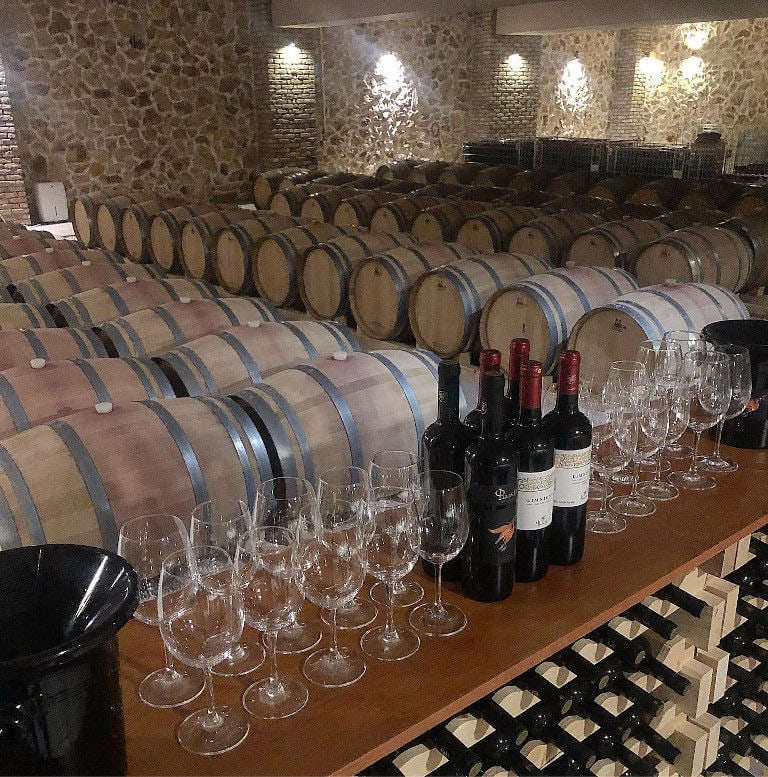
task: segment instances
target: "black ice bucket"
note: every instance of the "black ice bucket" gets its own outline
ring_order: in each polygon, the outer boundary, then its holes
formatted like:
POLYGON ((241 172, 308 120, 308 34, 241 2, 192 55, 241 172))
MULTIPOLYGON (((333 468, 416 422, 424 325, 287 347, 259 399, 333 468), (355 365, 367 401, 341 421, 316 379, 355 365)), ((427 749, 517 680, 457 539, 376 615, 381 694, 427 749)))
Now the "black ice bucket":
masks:
POLYGON ((722 443, 736 447, 755 449, 768 448, 768 320, 725 320, 706 325, 702 331, 704 338, 715 344, 731 344, 746 347, 750 354, 752 377, 752 391, 751 400, 745 412, 739 416, 724 423, 722 437, 722 443))
POLYGON ((91 774, 126 774, 125 742, 117 654, 116 632, 129 620, 139 601, 136 573, 126 561, 115 554, 93 547, 61 544, 0 550, 0 775, 91 774))

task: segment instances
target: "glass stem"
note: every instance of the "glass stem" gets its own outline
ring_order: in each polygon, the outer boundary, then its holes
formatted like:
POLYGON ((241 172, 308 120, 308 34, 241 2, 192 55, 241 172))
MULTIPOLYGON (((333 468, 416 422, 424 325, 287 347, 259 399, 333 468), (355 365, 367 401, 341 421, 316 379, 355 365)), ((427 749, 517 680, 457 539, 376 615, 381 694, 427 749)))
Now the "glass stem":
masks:
POLYGON ((332 607, 331 612, 331 643, 330 652, 334 655, 338 654, 337 631, 337 609, 332 607))
POLYGON ((661 448, 656 455, 656 468, 654 480, 657 483, 661 481, 661 469, 662 459, 661 448))
POLYGON ((443 610, 442 601, 442 570, 443 562, 440 562, 435 565, 436 569, 435 574, 436 589, 435 596, 435 608, 439 611, 443 610))
POLYGON ((637 488, 639 477, 639 460, 635 459, 633 462, 633 475, 632 486, 630 496, 637 496, 637 488))
POLYGON ((718 460, 721 459, 721 440, 725 419, 724 415, 720 420, 718 424, 716 439, 716 444, 714 454, 714 458, 718 460))
POLYGON ((269 655, 270 662, 269 679, 270 685, 279 685, 279 676, 277 668, 277 652, 276 648, 277 644, 277 631, 271 631, 266 633, 267 648, 269 655))
POLYGON ((600 482, 601 487, 602 485, 601 497, 600 514, 607 512, 608 486, 605 477, 601 473, 600 482))
POLYGON ((394 588, 392 585, 386 584, 387 600, 387 608, 386 621, 383 635, 385 639, 392 639, 396 637, 396 630, 394 624, 394 603, 393 599, 394 595, 394 588))
POLYGON ((174 663, 173 658, 168 650, 164 640, 163 641, 163 646, 165 661, 165 667, 171 671, 176 672, 174 663))
POLYGON ((203 666, 205 683, 205 688, 208 701, 207 711, 209 716, 213 717, 217 716, 217 713, 214 694, 211 669, 208 663, 205 661, 203 666))
POLYGON ((701 431, 694 431, 695 440, 693 450, 691 464, 688 473, 689 476, 694 476, 698 475, 698 451, 701 435, 701 431))

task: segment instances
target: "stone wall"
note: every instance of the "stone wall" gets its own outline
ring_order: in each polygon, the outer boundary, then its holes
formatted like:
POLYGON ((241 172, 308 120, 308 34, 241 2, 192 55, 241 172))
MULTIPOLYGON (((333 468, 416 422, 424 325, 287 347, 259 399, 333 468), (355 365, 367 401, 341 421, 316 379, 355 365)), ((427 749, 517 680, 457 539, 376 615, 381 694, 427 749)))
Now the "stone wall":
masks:
POLYGON ((6 81, 6 77, 2 59, 0 59, 0 217, 27 224, 31 221, 24 184, 15 128, 6 81))

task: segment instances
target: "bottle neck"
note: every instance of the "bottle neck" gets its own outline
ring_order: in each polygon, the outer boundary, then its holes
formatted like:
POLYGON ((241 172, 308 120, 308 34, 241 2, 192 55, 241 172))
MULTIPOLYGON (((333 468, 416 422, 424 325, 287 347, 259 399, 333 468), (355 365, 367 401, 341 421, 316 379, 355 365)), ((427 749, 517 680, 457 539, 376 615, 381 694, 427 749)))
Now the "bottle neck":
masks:
POLYGON ((579 408, 578 401, 578 394, 558 394, 556 402, 556 407, 557 411, 565 413, 573 413, 578 412, 579 408))
POLYGON ((481 437, 488 439, 500 437, 503 431, 504 415, 503 397, 504 393, 504 375, 496 372, 485 376, 479 402, 479 408, 482 414, 481 419, 481 437))
POLYGON ((541 420, 541 409, 542 377, 540 371, 524 371, 521 376, 519 398, 520 403, 519 414, 520 423, 529 423, 541 420))
POLYGON ((562 412, 578 412, 578 399, 580 364, 580 358, 578 352, 566 351, 561 356, 558 374, 556 409, 562 412))
POLYGON ((438 421, 443 424, 458 422, 459 416, 459 376, 449 376, 441 377, 438 390, 438 421))

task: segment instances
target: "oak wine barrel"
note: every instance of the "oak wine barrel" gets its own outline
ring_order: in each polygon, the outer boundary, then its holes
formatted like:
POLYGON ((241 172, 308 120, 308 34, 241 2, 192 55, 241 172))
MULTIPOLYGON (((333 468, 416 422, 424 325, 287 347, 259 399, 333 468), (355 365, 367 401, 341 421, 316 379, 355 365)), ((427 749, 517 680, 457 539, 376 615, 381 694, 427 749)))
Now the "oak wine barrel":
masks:
POLYGON ((311 194, 302 205, 300 214, 303 218, 321 222, 332 223, 335 212, 337 208, 343 200, 361 194, 362 190, 351 184, 328 189, 311 194))
POLYGON ((153 262, 167 272, 178 272, 182 271, 181 258, 181 232, 184 224, 196 217, 221 210, 217 205, 208 203, 204 204, 185 205, 160 212, 151 219, 149 235, 150 254, 153 262))
POLYGON ((647 339, 660 339, 666 331, 681 329, 699 331, 708 323, 726 319, 745 319, 750 316, 745 306, 734 293, 721 287, 702 284, 663 284, 637 290, 624 295, 601 307, 596 308, 580 319, 572 329, 567 348, 581 351, 582 375, 592 375, 598 383, 605 380, 611 361, 633 358, 640 343, 647 339))
POLYGON ((730 215, 737 217, 751 215, 768 210, 768 187, 764 186, 752 186, 730 207, 730 215))
POLYGON ((342 200, 336 208, 332 220, 337 226, 350 227, 361 227, 367 229, 370 225, 371 219, 377 208, 386 203, 398 199, 402 193, 378 189, 368 192, 364 192, 342 200))
MULTIPOLYGON (((126 188, 116 188, 108 192, 102 192, 98 191, 91 194, 76 196, 72 204, 71 219, 76 237, 86 247, 94 248, 99 247, 99 239, 96 221, 96 212, 99 205, 109 199, 116 196, 132 195, 145 200, 150 198, 151 194, 144 196, 148 193, 132 192, 126 188)), ((136 198, 136 202, 141 201, 136 198)))
POLYGON ((157 267, 140 265, 136 263, 115 264, 107 262, 96 262, 50 271, 24 281, 19 281, 13 284, 13 299, 18 302, 27 302, 43 306, 61 299, 67 298, 84 291, 131 279, 155 279, 164 277, 165 273, 157 267))
POLYGON ((485 167, 479 171, 474 181, 475 185, 480 186, 507 187, 510 182, 515 175, 520 172, 520 167, 513 165, 501 164, 485 167))
POLYGON ((302 176, 310 173, 317 172, 318 177, 324 174, 319 171, 310 171, 304 168, 294 167, 286 167, 262 172, 255 176, 253 184, 253 201, 257 208, 262 209, 266 209, 272 196, 278 191, 280 185, 284 180, 291 179, 296 176, 302 176))
POLYGON ((408 233, 362 233, 339 236, 307 250, 303 260, 303 270, 298 277, 300 297, 308 313, 316 318, 329 319, 348 314, 349 309, 349 278, 355 266, 364 259, 398 246, 414 246, 418 241, 408 233))
POLYGON ((618 267, 634 272, 635 263, 638 256, 645 246, 669 232, 669 227, 657 220, 643 220, 627 218, 619 221, 607 222, 579 234, 571 245, 567 256, 568 262, 578 266, 589 266, 618 267))
POLYGON ((480 339, 484 348, 496 348, 505 353, 511 340, 518 337, 527 337, 531 343, 530 358, 542 362, 545 372, 550 372, 556 367, 559 351, 567 340, 572 329, 584 314, 636 289, 638 284, 628 272, 617 268, 578 267, 570 269, 561 269, 535 276, 495 293, 487 302, 482 312, 479 329, 480 339))
POLYGON ((748 241, 737 232, 717 226, 699 225, 674 231, 646 246, 639 255, 634 271, 641 287, 664 283, 669 278, 681 283, 692 282, 719 285, 736 292, 743 290, 749 278, 753 276, 753 250, 748 241))
POLYGON ((436 243, 432 244, 421 244, 416 247, 400 247, 365 259, 354 268, 349 283, 349 293, 350 307, 359 328, 364 334, 376 339, 392 339, 403 334, 408 329, 408 297, 415 282, 423 274, 433 268, 467 258, 477 253, 477 249, 457 243, 436 243))
POLYGON ((258 320, 207 335, 154 358, 179 396, 188 396, 227 394, 261 381, 267 376, 291 366, 336 353, 360 350, 359 344, 350 330, 336 323, 322 321, 262 322, 258 320))
POLYGON ((598 176, 587 170, 578 170, 560 174, 554 177, 546 187, 546 191, 561 197, 570 197, 576 195, 586 194, 589 189, 596 183, 598 176))
POLYGON ((641 204, 660 205, 671 210, 677 208, 681 200, 692 188, 692 182, 681 179, 668 177, 645 183, 630 194, 627 198, 627 202, 641 204))
POLYGON ((0 330, 9 330, 21 328, 40 328, 55 327, 56 324, 51 314, 46 308, 30 304, 7 302, 0 302, 0 330))
POLYGON ((666 210, 662 206, 654 205, 647 205, 631 203, 624 203, 608 209, 600 214, 605 219, 609 221, 617 220, 625 218, 632 218, 645 220, 658 218, 665 214, 666 210))
POLYGON ((441 172, 438 178, 438 182, 450 184, 469 185, 474 183, 479 173, 488 166, 484 164, 475 162, 465 162, 450 165, 441 172))
POLYGON ((509 252, 537 256, 555 265, 562 265, 566 258, 568 250, 578 234, 603 222, 601 216, 590 214, 561 212, 534 220, 523 226, 512 235, 509 245, 509 252))
POLYGON ((0 439, 4 438, 62 416, 106 402, 112 403, 175 397, 174 390, 160 367, 149 359, 121 359, 99 358, 49 361, 43 358, 36 358, 25 364, 0 371, 0 439))
POLYGON ((153 218, 164 210, 178 207, 185 204, 178 200, 165 199, 134 204, 123 211, 120 227, 124 252, 134 261, 142 263, 152 263, 152 258, 150 240, 151 225, 153 218))
POLYGON ((315 183, 333 186, 337 186, 344 185, 361 177, 360 175, 348 172, 325 172, 318 175, 318 171, 310 171, 306 173, 288 176, 281 181, 279 185, 278 191, 283 191, 309 183, 315 183))
POLYGON ((456 240, 461 243, 475 247, 482 251, 490 253, 504 251, 508 247, 512 234, 524 225, 544 215, 540 209, 522 206, 504 205, 468 218, 460 227, 456 240))
POLYGON ((258 483, 273 476, 266 449, 256 427, 237 403, 225 398, 204 397, 124 402, 103 413, 88 408, 9 437, 0 444, 0 532, 5 546, 61 542, 97 545, 115 551, 120 525, 138 515, 161 512, 185 516, 200 502, 216 498, 239 499, 252 505, 258 483))
POLYGON ((311 195, 332 189, 331 185, 312 182, 287 189, 278 191, 269 201, 269 210, 282 215, 300 216, 302 206, 311 195))
POLYGON ((0 221, 0 234, 4 237, 8 237, 16 234, 20 234, 28 231, 28 227, 26 225, 19 222, 2 220, 4 221, 0 221))
POLYGON ((142 309, 155 307, 171 301, 178 301, 184 298, 199 299, 209 299, 221 296, 220 289, 206 282, 177 278, 126 281, 88 290, 50 304, 48 307, 55 322, 58 326, 92 327, 142 309))
POLYGON ((453 164, 446 161, 428 161, 411 168, 409 179, 412 181, 424 184, 430 184, 437 183, 443 171, 453 164))
POLYGON ((34 359, 54 360, 105 357, 109 354, 95 332, 90 329, 69 327, 63 328, 49 327, 47 328, 9 329, 0 331, 0 370, 27 365, 34 359))
POLYGON ((215 238, 212 253, 212 263, 215 276, 219 284, 228 291, 235 294, 247 293, 253 289, 252 264, 259 239, 272 232, 290 228, 305 222, 300 217, 286 216, 261 210, 245 221, 223 228, 215 238))
POLYGON ((551 183, 555 177, 556 173, 545 169, 533 169, 522 171, 516 174, 507 185, 507 189, 518 190, 545 190, 551 183))
POLYGON ((106 250, 127 254, 127 246, 124 239, 123 226, 124 215, 133 208, 143 213, 152 212, 156 213, 184 204, 179 198, 166 198, 150 197, 146 202, 136 202, 132 196, 123 196, 109 199, 98 205, 96 212, 96 221, 100 246, 106 250))
POLYGON ((385 233, 408 232, 414 220, 419 213, 428 208, 443 202, 444 198, 433 196, 428 196, 420 193, 402 197, 380 206, 374 213, 371 219, 370 228, 372 232, 385 233))
POLYGON ((604 178, 593 185, 588 189, 587 194, 591 196, 612 201, 616 205, 621 205, 630 194, 646 182, 643 178, 616 176, 604 178))
POLYGON ((254 321, 280 321, 283 317, 268 302, 254 298, 233 297, 224 299, 184 299, 136 311, 94 327, 94 331, 109 356, 133 356, 158 355, 211 333, 254 321))
POLYGON ((343 235, 358 232, 353 228, 340 227, 329 223, 316 222, 277 232, 266 236, 258 242, 252 265, 253 282, 260 296, 264 297, 277 307, 293 307, 299 299, 299 278, 303 269, 303 259, 306 252, 311 247, 343 235))
POLYGON ((615 205, 609 200, 585 194, 578 194, 569 196, 556 198, 544 204, 541 208, 546 211, 554 213, 562 211, 575 212, 601 215, 615 205))
POLYGON ((745 239, 751 247, 754 259, 751 273, 743 288, 749 290, 768 285, 768 220, 763 212, 739 217, 733 217, 723 222, 721 226, 737 233, 745 239))
POLYGON ((433 206, 423 211, 416 216, 411 227, 411 231, 421 242, 451 242, 456 240, 460 227, 467 219, 477 215, 486 210, 487 206, 483 203, 465 200, 454 200, 433 206))
MULTIPOLYGON (((33 253, 41 251, 48 247, 67 247, 72 245, 71 241, 52 239, 48 233, 39 233, 34 230, 29 230, 23 233, 20 233, 6 237, 0 237, 0 259, 6 259, 20 255, 33 253)), ((77 242, 74 247, 78 247, 77 242)))
POLYGON ((507 190, 504 195, 499 198, 499 207, 512 206, 521 206, 537 208, 542 208, 548 203, 553 201, 556 197, 549 193, 536 190, 507 190))
POLYGON ((666 224, 673 230, 684 228, 701 224, 712 226, 719 224, 726 220, 728 216, 727 212, 714 210, 704 210, 688 208, 671 211, 655 218, 666 224))
POLYGON ((424 163, 426 160, 409 158, 409 159, 400 160, 380 165, 375 172, 375 177, 387 180, 407 180, 413 167, 424 163))
POLYGON ((4 303, 17 302, 23 302, 23 300, 14 299, 9 290, 3 287, 0 287, 0 304, 4 303))
POLYGON ((748 192, 749 187, 735 181, 720 178, 708 182, 694 189, 683 196, 678 205, 678 209, 691 208, 702 210, 718 210, 727 211, 731 209, 743 195, 748 192))
POLYGON ((193 278, 215 281, 215 274, 213 264, 214 241, 222 229, 233 224, 238 224, 254 217, 254 212, 243 208, 233 208, 203 215, 192 219, 184 224, 182 228, 180 257, 185 276, 193 278))
POLYGON ((25 254, 0 261, 0 285, 8 287, 18 281, 24 281, 52 270, 78 266, 85 262, 92 262, 124 263, 125 259, 118 254, 100 249, 81 249, 73 245, 72 248, 51 247, 31 254, 25 254))
POLYGON ((393 449, 417 451, 424 430, 437 416, 437 358, 426 351, 391 350, 342 354, 342 360, 327 358, 280 372, 249 389, 239 392, 232 397, 248 412, 268 446, 273 469, 284 476, 304 477, 314 483, 321 472, 332 467, 355 466, 366 467, 372 456, 381 449, 383 441, 393 449))
POLYGON ((432 351, 442 358, 449 358, 471 349, 476 339, 480 317, 483 307, 492 294, 533 275, 547 272, 553 268, 544 260, 520 255, 497 253, 489 256, 476 256, 436 268, 422 275, 415 283, 409 298, 409 320, 417 345, 432 351))

